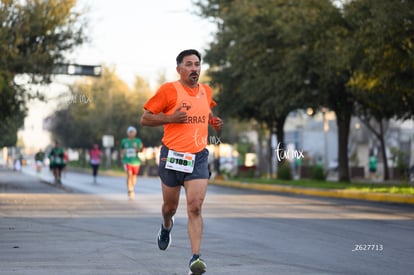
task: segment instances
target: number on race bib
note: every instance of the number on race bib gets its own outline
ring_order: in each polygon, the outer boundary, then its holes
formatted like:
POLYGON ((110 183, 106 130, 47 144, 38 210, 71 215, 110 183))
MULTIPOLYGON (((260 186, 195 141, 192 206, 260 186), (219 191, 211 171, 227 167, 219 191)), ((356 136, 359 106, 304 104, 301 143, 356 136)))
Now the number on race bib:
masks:
POLYGON ((133 148, 130 148, 126 149, 126 157, 128 158, 132 158, 136 157, 136 150, 133 148))
POLYGON ((169 150, 165 167, 172 170, 189 173, 192 173, 194 168, 195 158, 195 154, 187 153, 176 152, 172 150, 169 150))

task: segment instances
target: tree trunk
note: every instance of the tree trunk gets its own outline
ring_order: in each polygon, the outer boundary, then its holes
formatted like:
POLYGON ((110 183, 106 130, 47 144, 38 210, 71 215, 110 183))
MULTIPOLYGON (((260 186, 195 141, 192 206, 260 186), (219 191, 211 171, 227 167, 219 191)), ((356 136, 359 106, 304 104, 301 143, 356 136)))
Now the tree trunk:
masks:
MULTIPOLYGON (((269 148, 269 158, 268 160, 270 165, 269 166, 270 177, 273 177, 274 168, 272 164, 273 164, 273 160, 278 160, 276 156, 276 150, 278 149, 283 150, 285 149, 284 138, 284 124, 286 120, 287 116, 288 115, 283 115, 285 116, 277 117, 274 121, 270 121, 267 125, 270 129, 270 133, 268 142, 269 148), (272 148, 272 137, 275 133, 276 135, 278 144, 276 144, 275 148, 272 148)), ((277 162, 277 163, 278 168, 281 163, 282 162, 277 162)))
POLYGON ((273 174, 274 170, 272 166, 274 154, 274 148, 272 148, 272 140, 273 132, 271 131, 269 135, 268 142, 268 170, 269 178, 273 178, 273 174))
MULTIPOLYGON (((284 123, 286 118, 282 118, 277 121, 276 133, 278 144, 275 146, 277 146, 275 149, 277 148, 282 150, 285 151, 286 147, 284 140, 284 123)), ((286 161, 285 159, 281 159, 281 160, 277 162, 278 169, 281 167, 282 163, 286 161)))
POLYGON ((339 181, 343 181, 348 182, 350 181, 349 173, 348 152, 348 144, 350 127, 351 113, 347 113, 345 114, 336 114, 337 119, 338 131, 338 171, 339 181))
POLYGON ((389 174, 388 163, 387 159, 385 142, 384 137, 384 132, 382 120, 379 121, 380 132, 378 137, 380 142, 382 156, 383 158, 384 176, 384 180, 389 180, 389 174))
POLYGON ((86 162, 86 150, 83 148, 81 148, 80 151, 80 164, 82 168, 86 168, 87 167, 86 162))
POLYGON ((263 142, 265 138, 260 134, 259 133, 257 150, 258 160, 258 165, 256 169, 256 171, 258 174, 259 175, 265 175, 268 171, 268 161, 266 151, 267 153, 267 146, 264 146, 263 142))

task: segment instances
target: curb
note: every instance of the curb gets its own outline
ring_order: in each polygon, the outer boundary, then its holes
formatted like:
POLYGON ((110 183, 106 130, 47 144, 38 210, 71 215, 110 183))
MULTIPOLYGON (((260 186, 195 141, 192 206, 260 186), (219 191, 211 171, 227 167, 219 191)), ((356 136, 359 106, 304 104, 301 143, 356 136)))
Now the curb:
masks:
POLYGON ((296 187, 270 184, 247 183, 234 181, 216 180, 211 180, 209 183, 222 186, 237 188, 265 191, 278 192, 302 195, 325 197, 335 198, 354 199, 371 201, 378 202, 382 202, 406 204, 414 204, 414 195, 392 194, 385 193, 363 192, 345 190, 337 189, 329 189, 305 188, 296 187))

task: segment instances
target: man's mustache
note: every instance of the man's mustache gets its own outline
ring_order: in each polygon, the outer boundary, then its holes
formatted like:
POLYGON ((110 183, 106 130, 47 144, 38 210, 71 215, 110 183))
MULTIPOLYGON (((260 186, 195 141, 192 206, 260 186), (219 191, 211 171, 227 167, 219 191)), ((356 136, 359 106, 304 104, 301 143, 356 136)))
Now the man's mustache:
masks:
POLYGON ((194 72, 189 75, 191 76, 198 76, 198 73, 194 72))

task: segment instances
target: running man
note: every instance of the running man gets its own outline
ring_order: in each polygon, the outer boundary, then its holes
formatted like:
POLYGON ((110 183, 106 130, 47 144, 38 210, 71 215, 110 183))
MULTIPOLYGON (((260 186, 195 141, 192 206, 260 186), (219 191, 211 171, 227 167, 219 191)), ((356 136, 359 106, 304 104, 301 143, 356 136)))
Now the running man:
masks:
POLYGON ((52 171, 54 176, 55 182, 55 184, 61 184, 61 179, 62 171, 65 167, 65 153, 62 147, 61 148, 59 142, 55 141, 55 147, 53 148, 52 149, 48 156, 50 160, 50 168, 52 171))
POLYGON ((180 77, 178 81, 163 84, 154 96, 148 100, 144 106, 144 113, 141 119, 142 126, 164 126, 164 133, 160 155, 159 174, 162 184, 163 203, 161 212, 163 219, 157 238, 158 246, 161 250, 165 250, 172 244, 171 231, 173 227, 173 217, 176 212, 179 201, 181 186, 184 186, 186 194, 188 222, 187 228, 191 246, 192 256, 189 263, 189 274, 199 275, 206 271, 206 264, 200 257, 200 251, 203 229, 202 206, 206 193, 210 174, 208 168, 208 152, 206 148, 208 135, 208 124, 212 124, 217 131, 223 127, 222 119, 213 116, 211 110, 216 104, 212 98, 212 90, 208 85, 198 83, 201 69, 201 56, 198 51, 192 49, 181 52, 176 59, 177 65, 176 70, 180 77))
POLYGON ((127 184, 128 198, 133 199, 135 194, 134 190, 136 183, 137 175, 138 175, 141 162, 137 153, 143 151, 143 144, 141 139, 137 138, 136 135, 137 131, 135 127, 130 126, 127 130, 128 137, 123 139, 120 146, 121 152, 121 158, 123 161, 125 169, 127 173, 127 184))
POLYGON ((99 149, 99 145, 98 144, 94 144, 92 148, 89 152, 90 160, 90 164, 92 168, 93 175, 93 179, 94 183, 97 183, 97 176, 101 158, 102 156, 102 151, 99 149))
POLYGON ((41 149, 35 154, 34 159, 35 157, 36 172, 39 177, 41 175, 41 171, 44 164, 44 159, 45 155, 43 151, 41 149))

